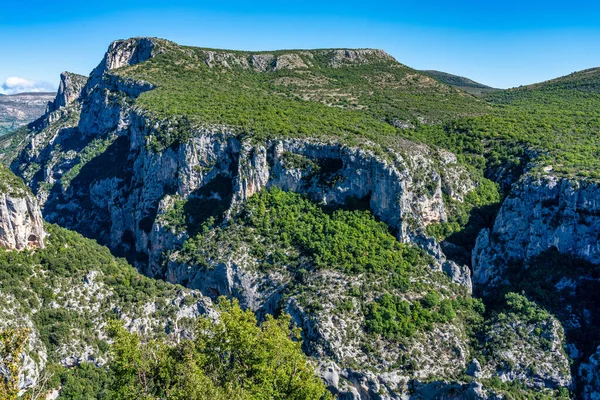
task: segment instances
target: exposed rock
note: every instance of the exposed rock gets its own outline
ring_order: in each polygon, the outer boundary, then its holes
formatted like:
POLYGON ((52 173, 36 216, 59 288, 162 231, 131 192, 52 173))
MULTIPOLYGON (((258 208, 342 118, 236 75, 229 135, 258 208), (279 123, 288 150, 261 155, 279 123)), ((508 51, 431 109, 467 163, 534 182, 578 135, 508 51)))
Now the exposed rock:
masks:
MULTIPOLYGON (((10 179, 4 179, 4 182, 0 182, 0 247, 12 250, 22 250, 28 248, 44 248, 44 231, 42 215, 39 206, 35 197, 26 189, 17 184, 10 184, 19 178, 13 177, 10 179)), ((5 167, 0 167, 0 172, 12 175, 5 167)))
POLYGON ((101 63, 92 71, 86 90, 88 90, 92 87, 100 82, 104 73, 108 71, 130 65, 134 65, 145 61, 162 52, 162 50, 158 44, 167 41, 151 38, 132 38, 125 40, 117 40, 111 43, 101 63))
POLYGON ((275 56, 271 54, 256 54, 251 56, 251 65, 256 69, 260 71, 267 71, 271 69, 274 61, 275 60, 275 56))
POLYGON ((571 376, 569 359, 564 351, 565 341, 565 335, 560 322, 551 316, 542 321, 526 321, 523 316, 510 315, 506 318, 501 319, 490 327, 484 341, 492 349, 491 360, 483 365, 475 377, 488 378, 495 376, 499 377, 503 382, 519 381, 538 390, 549 388, 572 387, 573 381, 571 376))
MULTIPOLYGON (((328 204, 343 204, 349 199, 366 199, 374 214, 398 231, 399 240, 425 245, 441 266, 447 262, 438 244, 424 238, 425 226, 433 222, 443 222, 447 219, 442 192, 459 200, 474 184, 467 178, 458 184, 451 181, 459 168, 452 157, 440 157, 442 170, 432 159, 436 152, 424 146, 406 142, 400 151, 388 149, 389 160, 366 150, 347 147, 338 143, 300 139, 271 140, 264 144, 241 143, 228 129, 199 129, 192 139, 175 150, 169 149, 161 153, 151 152, 146 145, 147 137, 158 127, 122 98, 134 97, 153 87, 147 83, 124 80, 114 75, 106 74, 102 80, 91 78, 83 95, 81 116, 76 130, 53 131, 52 139, 42 130, 40 144, 21 155, 14 167, 24 171, 32 161, 44 167, 43 181, 51 184, 60 178, 69 164, 55 162, 68 158, 52 149, 67 139, 75 152, 82 152, 94 137, 114 135, 108 150, 96 166, 103 171, 90 175, 95 179, 90 183, 75 177, 67 191, 46 193, 44 211, 47 219, 96 238, 114 249, 138 254, 138 266, 153 274, 158 271, 162 253, 175 243, 156 234, 162 228, 140 229, 140 224, 152 223, 162 198, 174 193, 185 199, 193 196, 216 178, 229 180, 232 184, 231 203, 233 209, 262 188, 274 186, 307 194, 314 200, 328 204), (315 165, 314 169, 288 165, 285 159, 288 153, 315 165)), ((130 64, 152 56, 152 41, 143 41, 136 47, 129 43, 114 43, 96 72, 118 65, 130 64)), ((468 272, 464 267, 448 264, 445 268, 456 282, 470 286, 468 272)))
POLYGON ((583 398, 593 400, 600 399, 600 345, 594 354, 591 355, 588 361, 580 365, 579 374, 583 383, 583 398))
POLYGON ((308 66, 297 53, 291 53, 289 54, 285 54, 278 56, 273 69, 276 71, 284 69, 288 69, 307 68, 308 66))
MULTIPOLYGON (((351 277, 338 271, 316 271, 304 285, 317 307, 309 308, 299 292, 285 292, 295 278, 284 270, 262 271, 243 245, 218 248, 219 256, 193 264, 181 259, 179 250, 190 234, 182 221, 174 226, 169 219, 177 204, 195 204, 205 213, 224 213, 225 223, 231 222, 244 202, 261 190, 275 187, 304 194, 321 204, 339 206, 360 200, 378 218, 387 223, 401 241, 419 246, 435 258, 432 266, 471 291, 470 270, 447 259, 439 243, 425 234, 428 224, 447 221, 445 198, 461 201, 475 185, 466 169, 458 166, 454 154, 399 139, 388 148, 369 142, 347 146, 334 137, 315 139, 282 137, 262 141, 249 139, 227 126, 189 126, 191 139, 158 152, 148 144, 154 134, 180 128, 176 121, 158 120, 134 105, 132 99, 153 88, 150 83, 121 77, 117 69, 141 63, 160 53, 168 43, 157 39, 131 39, 112 43, 101 64, 94 70, 84 89, 65 75, 54 104, 12 167, 28 178, 43 204, 46 218, 99 240, 117 253, 130 256, 144 273, 194 288, 213 298, 222 295, 238 298, 243 306, 256 311, 259 316, 284 309, 302 329, 308 353, 322 361, 321 375, 338 398, 366 399, 425 398, 496 398, 478 382, 451 382, 444 377, 458 377, 468 368, 469 348, 464 325, 440 324, 402 343, 391 343, 365 336, 363 311, 337 312, 332 299, 349 301, 356 311, 360 308, 347 293, 348 285, 358 286, 362 277, 351 277), (364 350, 369 344, 375 353, 364 350)), ((477 283, 486 283, 501 274, 502 265, 494 262, 505 256, 528 258, 554 245, 562 251, 586 255, 591 261, 597 257, 598 207, 593 194, 597 188, 583 189, 567 180, 558 182, 524 183, 504 205, 492 231, 482 231, 473 254, 477 283), (567 219, 552 230, 547 214, 549 200, 561 206, 550 215, 567 219)), ((561 326, 556 320, 541 327, 516 322, 505 330, 531 335, 539 327, 551 348, 516 340, 508 346, 497 340, 506 331, 499 325, 489 333, 489 341, 497 341, 498 359, 512 365, 472 362, 468 372, 475 378, 519 379, 536 389, 571 385, 561 326), (539 350, 541 367, 533 372, 531 359, 525 357, 539 350)), ((313 53, 238 53, 204 50, 190 56, 212 68, 250 68, 265 72, 282 69, 306 68, 315 58, 313 53)), ((331 67, 394 60, 386 52, 367 50, 322 50, 331 67)), ((159 325, 152 316, 158 313, 158 302, 147 302, 140 313, 118 310, 128 329, 146 334, 159 325)), ((177 316, 165 329, 184 336, 177 322, 211 311, 207 301, 186 306, 180 295, 170 303, 178 309, 177 316)), ((89 348, 65 349, 64 365, 88 361, 101 363, 89 348)), ((77 293, 89 297, 103 291, 93 275, 87 275, 77 293)), ((436 281, 442 294, 455 287, 444 278, 436 281)), ((370 302, 381 294, 372 290, 365 295, 370 302)), ((397 121, 397 127, 408 127, 409 122, 397 121)), ((561 282, 562 289, 572 282, 561 282)), ((78 307, 69 300, 68 307, 78 307)))
POLYGON ((81 93, 87 81, 87 77, 69 72, 63 72, 60 76, 60 85, 56 96, 53 102, 49 103, 47 113, 55 111, 62 107, 69 105, 80 98, 81 93))
POLYGON ((349 49, 337 49, 329 51, 325 50, 323 52, 329 56, 329 67, 338 68, 348 64, 364 64, 369 62, 374 59, 378 60, 395 61, 393 57, 384 51, 376 49, 359 49, 355 50, 349 49))
POLYGON ((481 378, 483 376, 481 366, 479 362, 476 358, 474 358, 469 365, 469 366, 466 373, 467 375, 472 376, 476 378, 481 378))
POLYGON ((554 247, 561 253, 573 254, 596 264, 600 264, 600 188, 596 183, 549 176, 544 178, 526 177, 514 186, 513 190, 502 206, 491 231, 486 229, 481 232, 473 252, 473 279, 476 284, 495 284, 504 279, 502 272, 507 260, 526 260, 554 247))

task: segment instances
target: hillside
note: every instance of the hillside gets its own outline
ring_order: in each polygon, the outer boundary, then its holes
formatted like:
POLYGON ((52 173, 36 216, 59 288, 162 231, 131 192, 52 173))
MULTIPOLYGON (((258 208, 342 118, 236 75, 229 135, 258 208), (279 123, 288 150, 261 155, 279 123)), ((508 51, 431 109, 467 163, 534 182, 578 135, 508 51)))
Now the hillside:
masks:
POLYGON ((554 90, 574 90, 582 92, 587 92, 598 93, 600 90, 600 68, 591 68, 589 69, 574 72, 568 75, 557 78, 547 81, 527 86, 527 88, 533 89, 554 90))
MULTIPOLYGON (((114 41, 89 78, 63 72, 61 86, 47 114, 26 127, 0 138, 1 159, 28 184, 50 225, 47 248, 56 250, 65 241, 87 249, 94 239, 111 250, 97 250, 127 270, 129 263, 146 276, 137 280, 147 287, 180 288, 216 301, 221 295, 238 301, 251 325, 287 313, 302 333, 302 347, 331 393, 353 399, 440 398, 564 398, 600 391, 592 377, 597 369, 594 353, 600 342, 600 321, 594 296, 598 286, 597 266, 600 262, 598 192, 597 95, 574 84, 571 89, 522 88, 475 97, 403 65, 379 49, 332 49, 250 52, 187 47, 154 37, 114 41)), ((155 345, 165 364, 151 366, 156 396, 177 399, 206 397, 164 392, 160 377, 182 374, 175 366, 197 342, 174 347, 167 341, 121 334, 142 353, 126 353, 135 357, 151 350, 144 343, 155 345)), ((132 396, 149 395, 141 381, 131 378, 132 396)), ((217 376, 208 364, 207 376, 217 376)), ((127 374, 139 374, 134 365, 127 374)))
POLYGON ((479 165, 489 177, 509 183, 525 169, 542 176, 550 173, 561 177, 599 179, 600 164, 597 155, 597 136, 600 132, 600 96, 596 89, 600 87, 595 70, 587 70, 547 82, 502 91, 486 95, 482 99, 492 107, 487 115, 457 119, 449 123, 433 126, 420 127, 416 130, 402 132, 409 138, 440 146, 463 156, 471 165, 479 165))
POLYGON ((490 93, 496 92, 501 90, 476 82, 468 78, 434 70, 423 70, 421 72, 443 83, 454 87, 476 96, 481 96, 490 93))
POLYGON ((0 97, 0 135, 7 133, 36 119, 43 115, 49 102, 53 100, 55 95, 54 93, 21 93, 13 95, 5 95, 0 97))
POLYGON ((374 139, 394 133, 390 125, 403 127, 443 121, 458 115, 470 115, 484 112, 484 105, 459 92, 399 63, 383 51, 366 49, 360 50, 345 49, 284 51, 254 53, 185 47, 166 41, 157 41, 155 47, 156 56, 143 63, 117 71, 118 76, 147 81, 157 88, 141 95, 135 102, 159 119, 171 116, 185 115, 189 124, 225 125, 264 138, 277 134, 292 137, 332 135, 374 139))

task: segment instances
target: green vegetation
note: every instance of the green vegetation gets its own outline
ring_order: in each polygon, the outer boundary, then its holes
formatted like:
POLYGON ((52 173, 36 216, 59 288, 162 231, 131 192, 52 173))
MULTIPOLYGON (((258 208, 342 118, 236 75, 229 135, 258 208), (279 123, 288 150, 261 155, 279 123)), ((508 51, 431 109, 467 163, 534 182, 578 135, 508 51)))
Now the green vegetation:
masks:
POLYGON ((504 312, 499 314, 498 319, 501 321, 506 319, 511 316, 516 317, 521 321, 525 323, 539 323, 548 320, 551 316, 547 311, 535 303, 529 300, 524 296, 513 292, 505 294, 506 307, 504 312))
MULTIPOLYGON (((78 234, 53 225, 47 225, 46 229, 49 235, 46 241, 46 248, 40 250, 15 252, 0 249, 0 291, 3 295, 0 305, 16 314, 23 316, 30 315, 40 335, 41 340, 48 347, 50 360, 56 360, 60 346, 69 343, 76 333, 93 339, 98 335, 93 322, 114 317, 114 301, 119 305, 120 312, 134 314, 145 302, 157 300, 158 314, 167 315, 171 306, 159 298, 174 297, 179 288, 141 275, 124 260, 114 258, 108 249, 78 234), (99 272, 95 279, 98 284, 104 284, 111 293, 110 298, 94 297, 86 299, 83 293, 78 294, 79 298, 71 298, 73 283, 82 287, 85 276, 91 271, 99 272), (48 307, 51 301, 59 305, 76 299, 81 310, 71 307, 48 307), (91 311, 94 307, 86 302, 97 302, 98 312, 91 311)), ((103 345, 100 340, 91 344, 102 353, 103 345)), ((6 318, 15 318, 9 314, 6 318)))
POLYGON ((417 330, 426 329, 431 330, 434 323, 446 323, 451 321, 456 317, 456 313, 454 309, 453 302, 449 299, 440 300, 439 295, 432 291, 422 298, 420 302, 413 302, 412 304, 405 300, 387 293, 381 297, 378 301, 372 303, 369 307, 366 323, 366 328, 369 332, 381 335, 389 339, 399 339, 412 336, 417 330))
POLYGON ((500 378, 495 377, 491 379, 485 380, 485 385, 494 390, 495 393, 505 396, 505 398, 512 400, 566 400, 573 399, 568 389, 563 387, 557 389, 539 390, 533 390, 525 385, 522 381, 516 380, 503 382, 500 378))
POLYGON ((448 221, 443 223, 434 223, 427 226, 427 233, 437 239, 438 241, 447 240, 459 246, 462 246, 470 250, 475 241, 476 237, 481 229, 492 224, 501 202, 501 192, 495 183, 485 178, 482 178, 475 189, 467 193, 463 202, 456 201, 448 196, 444 196, 444 202, 448 211, 448 221))
MULTIPOLYGON (((556 328, 556 320, 549 312, 523 295, 511 292, 504 294, 502 303, 495 305, 495 309, 490 310, 490 317, 483 327, 481 340, 475 354, 480 361, 490 362, 495 364, 497 370, 512 371, 515 375, 523 374, 534 380, 548 372, 548 364, 553 365, 552 370, 565 376, 569 376, 569 367, 560 345, 564 345, 565 341, 561 331, 556 328), (559 343, 556 349, 554 343, 559 343)), ((503 383, 497 376, 492 378, 484 380, 484 384, 500 394, 505 394, 508 398, 521 399, 533 399, 570 398, 568 387, 558 387, 554 389, 536 390, 527 387, 523 381, 516 379, 503 383)))
POLYGON ((112 136, 104 139, 95 139, 86 146, 82 151, 78 152, 76 161, 74 166, 65 173, 61 178, 61 184, 64 189, 68 188, 72 180, 78 176, 84 166, 91 161, 105 152, 109 147, 109 146, 115 142, 116 137, 112 136))
POLYGON ((579 350, 587 354, 592 354, 600 343, 600 316, 592 314, 581 326, 572 326, 573 315, 583 316, 586 310, 591 310, 600 308, 600 298, 596 295, 600 289, 600 284, 597 279, 600 275, 600 267, 585 260, 572 255, 559 253, 557 249, 551 249, 525 262, 508 261, 505 273, 506 280, 500 287, 487 297, 487 302, 495 309, 500 308, 504 294, 511 292, 524 293, 529 299, 550 312, 558 319, 564 323, 569 342, 576 344, 579 350), (565 308, 565 304, 569 304, 570 308, 565 308))
POLYGON ((31 191, 26 186, 21 179, 17 177, 4 165, 0 164, 0 194, 9 194, 15 197, 24 197, 28 193, 31 191))
POLYGON ((19 375, 21 358, 29 333, 28 329, 6 329, 0 331, 0 364, 3 368, 2 374, 0 374, 0 398, 4 400, 16 400, 19 396, 19 375))
MULTIPOLYGON (((125 330, 121 322, 113 320, 108 323, 108 332, 113 342, 107 369, 85 362, 70 370, 57 365, 50 365, 45 372, 50 378, 36 391, 42 393, 52 388, 61 387, 61 399, 131 399, 170 399, 174 400, 253 399, 330 399, 331 395, 317 374, 315 367, 301 350, 300 329, 291 329, 291 316, 285 315, 275 318, 268 316, 260 326, 251 310, 242 311, 237 302, 220 298, 218 305, 219 317, 217 321, 207 317, 198 320, 192 339, 184 339, 180 341, 147 340, 125 330)), ((19 356, 27 339, 28 331, 0 330, 0 362, 9 369, 10 377, 17 377, 22 362, 19 356)), ((18 389, 16 379, 0 379, 0 398, 8 400, 17 399, 18 389)), ((28 391, 24 398, 31 398, 32 391, 28 391)))
POLYGON ((321 309, 316 292, 323 283, 311 281, 311 277, 318 275, 320 271, 336 271, 345 275, 350 282, 357 275, 361 284, 349 290, 349 297, 331 302, 336 304, 336 313, 359 312, 366 317, 365 330, 371 334, 390 340, 409 338, 417 332, 432 329, 434 325, 453 322, 457 317, 474 325, 483 312, 483 306, 478 300, 463 296, 461 287, 451 284, 443 273, 433 271, 429 266, 431 259, 421 250, 413 246, 402 244, 394 237, 385 223, 377 221, 368 210, 333 209, 316 204, 302 195, 274 188, 268 191, 262 191, 250 198, 242 211, 227 227, 211 228, 205 224, 203 232, 185 242, 179 255, 180 261, 202 268, 209 268, 223 256, 223 249, 246 249, 263 273, 274 270, 290 274, 294 279, 287 289, 286 297, 295 296, 304 308, 317 312, 321 309), (354 307, 351 297, 361 298, 358 309, 354 307))
MULTIPOLYGON (((426 261, 422 253, 414 247, 404 245, 396 240, 385 223, 376 221, 369 211, 332 210, 318 205, 298 193, 286 192, 275 188, 269 191, 262 191, 249 200, 240 218, 240 222, 250 229, 247 234, 261 236, 271 243, 254 243, 253 253, 259 260, 266 256, 266 245, 283 249, 294 246, 310 257, 316 268, 336 268, 348 273, 354 274, 367 272, 374 273, 393 272, 401 275, 411 266, 424 265, 426 261)), ((188 256, 193 256, 198 261, 202 262, 203 255, 208 257, 206 243, 212 234, 206 233, 189 240, 184 244, 183 253, 188 256)), ((272 256, 271 261, 275 264, 288 258, 282 250, 272 256)), ((247 243, 255 242, 250 236, 239 238, 247 243)))
POLYGON ((53 364, 47 367, 45 372, 50 378, 44 387, 49 388, 56 388, 60 387, 60 400, 107 400, 111 399, 110 386, 114 378, 108 369, 103 367, 96 367, 93 363, 84 362, 73 368, 67 368, 63 367, 58 364, 53 364))
POLYGON ((479 96, 500 91, 502 89, 496 89, 474 81, 468 78, 434 70, 424 70, 423 73, 443 83, 457 88, 473 95, 479 96))
POLYGON ((16 158, 25 145, 27 136, 30 132, 27 127, 22 127, 3 135, 0 135, 0 163, 9 166, 12 161, 16 158))
MULTIPOLYGON (((164 53, 143 63, 120 70, 119 75, 152 82, 157 88, 142 94, 135 102, 151 113, 163 126, 152 135, 150 146, 156 151, 184 142, 193 133, 191 127, 223 125, 258 139, 287 136, 333 138, 351 144, 364 143, 365 139, 386 146, 400 136, 444 147, 459 154, 461 161, 491 175, 502 171, 519 175, 531 157, 536 158, 536 168, 552 167, 554 172, 563 175, 599 178, 598 136, 600 123, 600 73, 596 70, 584 71, 546 83, 488 94, 481 101, 455 90, 381 55, 372 55, 365 63, 348 63, 335 67, 331 64, 335 51, 323 50, 267 53, 275 56, 295 54, 301 62, 293 68, 275 68, 273 63, 267 73, 252 67, 252 53, 217 51, 227 63, 209 67, 206 63, 212 50, 180 46, 163 41, 164 53), (399 122, 417 127, 413 129, 392 128, 399 122)), ((459 78, 441 80, 452 85, 482 86, 459 78)), ((259 56, 268 57, 266 53, 255 53, 259 56)))
MULTIPOLYGON (((330 64, 335 52, 328 50, 289 52, 283 51, 268 53, 277 56, 293 53, 301 60, 302 65, 292 69, 284 68, 264 72, 240 65, 251 63, 252 53, 219 51, 227 60, 228 68, 221 66, 208 67, 205 62, 209 50, 163 43, 166 52, 140 64, 121 70, 118 74, 137 79, 142 79, 157 85, 156 89, 143 93, 136 102, 160 120, 171 118, 170 122, 154 134, 150 146, 157 151, 183 142, 191 135, 190 126, 225 125, 259 139, 277 136, 314 137, 327 137, 354 142, 365 139, 377 141, 383 136, 395 135, 395 131, 389 123, 399 120, 417 123, 420 117, 432 122, 447 120, 458 115, 470 115, 482 113, 486 107, 471 97, 464 95, 382 55, 372 55, 366 63, 345 64, 337 69, 330 64)), ((264 52, 255 55, 268 57, 264 52)))
MULTIPOLYGON (((600 94, 570 89, 547 88, 544 86, 536 88, 520 88, 488 95, 486 99, 493 107, 488 115, 459 119, 446 124, 431 126, 422 126, 415 130, 402 132, 410 139, 422 141, 449 149, 459 155, 462 162, 472 165, 492 176, 503 171, 518 177, 531 157, 535 159, 535 171, 540 172, 545 166, 561 176, 575 176, 599 179, 598 134, 600 136, 600 94)), ((600 88, 600 79, 595 85, 600 88)))
POLYGON ((322 381, 316 376, 314 367, 301 351, 300 333, 298 329, 290 330, 291 318, 286 314, 276 319, 270 316, 259 326, 251 310, 242 311, 236 301, 228 301, 221 297, 218 308, 221 314, 217 322, 207 317, 200 319, 193 340, 184 340, 173 346, 161 341, 142 343, 139 337, 124 330, 118 323, 111 325, 110 334, 114 341, 111 350, 113 359, 109 367, 114 378, 111 387, 112 399, 157 399, 161 398, 186 400, 213 399, 326 399, 331 397, 322 381))

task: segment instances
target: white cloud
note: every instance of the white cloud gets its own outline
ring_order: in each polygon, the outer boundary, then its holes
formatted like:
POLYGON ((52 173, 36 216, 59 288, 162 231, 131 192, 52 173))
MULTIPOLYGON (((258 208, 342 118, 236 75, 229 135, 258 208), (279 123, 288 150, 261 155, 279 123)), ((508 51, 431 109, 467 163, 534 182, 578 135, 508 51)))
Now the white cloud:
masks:
POLYGON ((8 77, 0 86, 0 94, 4 94, 8 95, 13 94, 27 92, 52 92, 56 91, 56 87, 52 84, 48 82, 40 81, 32 81, 24 78, 16 77, 8 77))

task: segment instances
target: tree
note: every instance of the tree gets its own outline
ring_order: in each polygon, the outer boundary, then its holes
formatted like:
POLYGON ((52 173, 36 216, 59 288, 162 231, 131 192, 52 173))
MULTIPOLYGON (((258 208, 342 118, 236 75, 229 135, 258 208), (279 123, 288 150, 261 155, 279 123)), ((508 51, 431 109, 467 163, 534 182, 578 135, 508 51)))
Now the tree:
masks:
POLYGON ((126 331, 119 322, 111 322, 109 332, 114 341, 111 350, 113 358, 110 368, 114 376, 112 394, 114 399, 161 399, 165 398, 177 400, 230 399, 319 399, 331 397, 322 381, 317 377, 313 366, 302 352, 299 329, 290 329, 291 318, 288 314, 275 319, 269 315, 262 325, 258 325, 254 313, 250 310, 242 310, 236 300, 231 301, 221 298, 218 303, 219 317, 216 322, 208 317, 199 320, 193 340, 183 340, 174 346, 158 340, 143 343, 139 336, 126 331))
POLYGON ((17 399, 19 392, 19 376, 21 361, 21 356, 25 345, 29 335, 29 329, 5 329, 0 332, 0 365, 1 369, 0 386, 0 399, 7 400, 12 400, 17 399))

